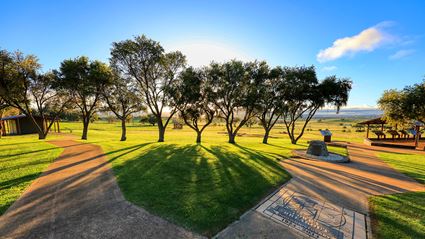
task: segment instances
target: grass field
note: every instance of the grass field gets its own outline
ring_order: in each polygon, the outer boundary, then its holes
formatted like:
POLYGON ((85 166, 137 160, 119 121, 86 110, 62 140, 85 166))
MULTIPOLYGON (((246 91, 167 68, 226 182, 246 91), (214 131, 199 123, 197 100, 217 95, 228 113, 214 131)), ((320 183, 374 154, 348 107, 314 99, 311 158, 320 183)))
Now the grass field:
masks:
MULTIPOLYGON (((370 197, 370 206, 372 210, 373 224, 373 232, 376 238, 425 238, 425 192, 414 192, 408 193, 370 197)), ((379 153, 377 156, 397 170, 407 175, 425 185, 425 155, 409 154, 387 153, 379 153)))
MULTIPOLYGON (((146 209, 171 221, 207 236, 213 235, 235 220, 248 209, 252 207, 278 186, 290 179, 290 175, 279 165, 279 161, 289 159, 292 150, 307 148, 307 140, 322 139, 319 129, 331 129, 334 141, 362 142, 363 132, 356 132, 347 125, 355 123, 353 121, 327 120, 314 120, 298 145, 292 145, 282 126, 278 125, 271 133, 268 145, 262 144, 263 129, 259 126, 249 128, 245 127, 239 132, 243 135, 236 137, 236 145, 228 144, 224 126, 211 126, 203 133, 203 141, 201 145, 195 144, 195 133, 187 127, 181 130, 175 130, 170 126, 167 130, 164 143, 157 143, 157 128, 133 123, 128 124, 128 141, 119 142, 121 126, 117 123, 111 124, 104 122, 91 123, 87 142, 97 144, 102 147, 113 167, 114 172, 121 189, 128 200, 146 209)), ((62 151, 43 141, 38 141, 35 135, 23 136, 6 137, 0 140, 1 188, 0 198, 3 211, 16 199, 29 183, 62 151)), ((81 135, 82 122, 63 122, 61 126, 63 132, 81 135)), ((346 148, 328 147, 331 152, 347 155, 346 148)), ((378 213, 381 200, 375 199, 374 204, 378 213)), ((382 223, 377 226, 385 228, 382 223)), ((409 227, 415 225, 405 224, 409 227)), ((406 159, 400 159, 402 163, 406 159)))
POLYGON ((0 215, 4 213, 7 209, 23 192, 30 183, 39 176, 39 175, 63 150, 44 141, 37 140, 37 136, 33 135, 29 135, 25 136, 21 136, 3 137, 0 141, 0 215))
MULTIPOLYGON (((298 148, 305 148, 306 144, 294 145, 290 144, 285 134, 278 138, 272 138, 269 145, 261 144, 261 138, 255 135, 261 132, 259 128, 244 129, 244 133, 256 136, 238 137, 236 145, 228 144, 222 127, 211 127, 205 134, 201 145, 195 144, 195 133, 186 127, 182 130, 167 129, 166 143, 157 143, 157 129, 153 127, 130 126, 127 142, 119 142, 120 128, 118 124, 106 124, 98 123, 91 126, 88 142, 100 145, 108 156, 121 189, 128 200, 154 213, 186 227, 208 236, 213 235, 235 220, 243 213, 257 203, 266 195, 283 183, 290 179, 290 175, 279 165, 279 160, 284 160, 291 155, 292 150, 298 148)), ((70 129, 79 136, 82 126, 78 123, 64 123, 63 127, 70 129)))

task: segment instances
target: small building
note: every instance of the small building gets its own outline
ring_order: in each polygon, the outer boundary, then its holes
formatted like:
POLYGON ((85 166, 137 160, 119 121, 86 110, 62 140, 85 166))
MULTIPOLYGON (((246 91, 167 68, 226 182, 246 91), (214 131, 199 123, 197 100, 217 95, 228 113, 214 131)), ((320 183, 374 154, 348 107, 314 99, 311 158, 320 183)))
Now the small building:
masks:
MULTIPOLYGON (((18 115, 14 116, 10 116, 6 117, 0 119, 1 129, 1 135, 18 135, 27 134, 38 133, 37 129, 33 122, 31 118, 25 115, 18 115)), ((49 117, 43 121, 42 117, 38 116, 34 116, 34 117, 38 124, 43 126, 43 130, 45 130, 53 119, 49 117)), ((55 121, 51 127, 50 132, 60 132, 59 120, 55 120, 55 121)))

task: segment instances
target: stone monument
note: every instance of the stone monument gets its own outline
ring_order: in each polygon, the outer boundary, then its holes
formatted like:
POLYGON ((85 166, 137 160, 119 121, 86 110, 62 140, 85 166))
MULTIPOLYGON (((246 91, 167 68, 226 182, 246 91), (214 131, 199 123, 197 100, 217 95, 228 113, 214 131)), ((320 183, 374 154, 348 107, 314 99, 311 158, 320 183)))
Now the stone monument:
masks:
POLYGON ((307 153, 308 154, 316 156, 329 156, 329 153, 325 142, 318 140, 313 140, 311 141, 310 141, 307 153))

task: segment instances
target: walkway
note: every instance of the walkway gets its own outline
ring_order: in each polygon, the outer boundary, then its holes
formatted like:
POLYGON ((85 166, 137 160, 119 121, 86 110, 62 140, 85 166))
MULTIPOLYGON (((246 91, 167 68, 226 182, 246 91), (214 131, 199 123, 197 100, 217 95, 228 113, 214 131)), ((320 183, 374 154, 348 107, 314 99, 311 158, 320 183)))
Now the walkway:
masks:
POLYGON ((199 236, 149 213, 125 200, 117 184, 111 168, 99 146, 81 143, 71 140, 50 141, 55 145, 65 148, 63 152, 57 160, 48 167, 46 171, 42 174, 8 210, 0 219, 0 238, 132 238, 195 238, 199 236))
MULTIPOLYGON (((372 195, 399 193, 410 191, 424 191, 425 187, 421 184, 395 170, 375 156, 375 153, 382 152, 395 152, 417 153, 417 151, 399 149, 395 150, 387 148, 366 146, 367 145, 351 143, 348 148, 351 160, 351 162, 346 164, 339 164, 320 161, 300 159, 298 158, 282 161, 282 164, 285 168, 293 177, 284 187, 283 189, 297 192, 323 202, 329 202, 335 205, 362 213, 368 214, 368 202, 367 198, 372 195)), ((220 238, 232 238, 236 237, 253 238, 302 238, 295 234, 286 227, 278 224, 254 211, 251 211, 238 222, 229 227, 219 235, 220 238), (280 235, 275 233, 268 234, 268 231, 279 231, 280 235), (260 226, 256 227, 252 222, 253 221, 260 226), (264 228, 262 225, 268 225, 264 228)))

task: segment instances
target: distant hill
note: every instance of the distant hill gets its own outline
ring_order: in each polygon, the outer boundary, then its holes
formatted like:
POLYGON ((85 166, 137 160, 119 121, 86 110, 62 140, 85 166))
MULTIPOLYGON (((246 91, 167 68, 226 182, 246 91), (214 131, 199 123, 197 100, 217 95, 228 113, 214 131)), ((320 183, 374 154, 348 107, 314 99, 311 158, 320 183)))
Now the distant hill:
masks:
POLYGON ((339 113, 340 114, 336 114, 336 109, 325 109, 319 110, 316 114, 314 118, 368 118, 379 117, 384 113, 380 110, 375 108, 347 108, 345 109, 341 109, 339 113))

